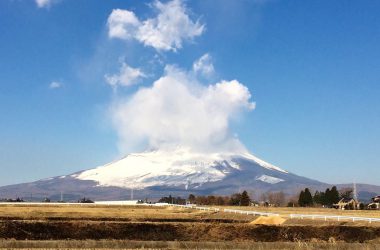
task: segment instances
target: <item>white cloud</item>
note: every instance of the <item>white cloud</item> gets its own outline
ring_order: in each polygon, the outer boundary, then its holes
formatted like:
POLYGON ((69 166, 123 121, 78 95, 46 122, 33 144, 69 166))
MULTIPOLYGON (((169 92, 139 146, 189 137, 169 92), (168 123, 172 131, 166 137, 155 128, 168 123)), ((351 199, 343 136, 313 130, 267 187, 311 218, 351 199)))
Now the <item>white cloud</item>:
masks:
POLYGON ((60 88, 64 85, 60 82, 56 81, 52 81, 49 85, 49 89, 55 89, 60 88))
POLYGON ((153 83, 152 87, 142 88, 127 99, 119 100, 111 107, 111 114, 114 125, 119 135, 121 149, 124 154, 139 145, 146 143, 151 147, 156 148, 167 146, 188 146, 194 150, 211 151, 231 150, 238 151, 245 150, 243 145, 230 132, 230 123, 234 116, 242 111, 254 109, 254 104, 250 101, 251 95, 247 87, 235 80, 229 81, 222 81, 213 85, 203 86, 190 77, 189 74, 172 66, 167 66, 164 75, 153 83))
POLYGON ((196 61, 194 62, 193 66, 193 70, 196 74, 200 74, 204 76, 209 77, 213 75, 215 71, 212 62, 212 60, 211 56, 207 53, 200 58, 196 61))
POLYGON ((147 46, 151 46, 157 50, 169 51, 170 50, 175 51, 181 48, 184 40, 191 40, 195 37, 201 35, 205 29, 204 25, 197 20, 195 22, 191 20, 188 14, 188 10, 181 0, 173 0, 166 3, 162 3, 158 1, 154 2, 153 6, 158 13, 156 17, 147 19, 143 21, 139 21, 135 14, 131 11, 118 9, 113 10, 108 18, 109 38, 117 38, 125 40, 131 39, 135 39, 147 46))
POLYGON ((35 2, 38 8, 49 8, 52 4, 57 2, 57 0, 35 0, 35 2))
POLYGON ((141 25, 138 19, 133 12, 126 10, 118 9, 114 9, 108 18, 108 22, 109 32, 108 34, 110 38, 130 39, 131 38, 135 35, 139 26, 141 25))
POLYGON ((128 86, 136 84, 140 78, 145 77, 145 74, 138 68, 133 68, 129 66, 125 63, 122 63, 118 74, 110 75, 105 75, 106 82, 113 87, 122 86, 128 86))

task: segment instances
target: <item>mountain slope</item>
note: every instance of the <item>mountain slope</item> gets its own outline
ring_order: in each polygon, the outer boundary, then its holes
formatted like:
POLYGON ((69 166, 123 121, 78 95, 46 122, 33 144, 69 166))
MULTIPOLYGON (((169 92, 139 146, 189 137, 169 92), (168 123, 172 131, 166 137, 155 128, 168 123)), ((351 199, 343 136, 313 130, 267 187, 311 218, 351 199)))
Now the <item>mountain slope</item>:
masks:
POLYGON ((66 200, 75 200, 83 196, 99 200, 129 199, 132 188, 136 198, 158 198, 165 195, 175 195, 186 196, 191 193, 208 195, 213 194, 226 195, 244 190, 258 194, 270 191, 282 191, 290 195, 298 193, 300 189, 307 187, 322 190, 330 185, 318 181, 295 175, 262 160, 247 152, 239 153, 214 153, 210 154, 193 152, 187 148, 180 147, 170 150, 159 150, 135 154, 130 154, 124 158, 96 168, 75 173, 70 175, 53 177, 34 182, 0 187, 0 196, 8 198, 23 197, 30 199, 40 200, 45 197, 49 197, 53 200, 58 200, 62 191, 66 200))

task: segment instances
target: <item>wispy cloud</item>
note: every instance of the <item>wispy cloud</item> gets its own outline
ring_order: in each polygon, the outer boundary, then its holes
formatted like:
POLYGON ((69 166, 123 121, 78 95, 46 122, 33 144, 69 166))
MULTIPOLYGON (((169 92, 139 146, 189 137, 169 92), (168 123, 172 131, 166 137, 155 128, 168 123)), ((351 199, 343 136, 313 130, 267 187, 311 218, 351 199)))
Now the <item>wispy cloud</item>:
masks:
POLYGON ((51 5, 58 2, 58 0, 35 0, 35 2, 38 8, 47 8, 51 7, 51 5))
POLYGON ((64 85, 60 82, 56 81, 52 81, 49 85, 49 89, 57 89, 62 87, 64 85))
POLYGON ((105 75, 106 82, 113 87, 122 86, 129 86, 138 83, 138 80, 144 77, 146 77, 144 73, 143 73, 141 69, 137 68, 130 67, 130 66, 123 62, 119 70, 119 73, 111 75, 105 75))
POLYGON ((146 45, 162 51, 175 51, 181 48, 183 41, 190 40, 197 36, 201 35, 205 31, 205 26, 198 21, 191 20, 188 9, 181 0, 173 0, 166 3, 162 3, 159 1, 154 2, 153 6, 158 13, 156 17, 140 21, 133 11, 118 9, 113 10, 108 19, 109 38, 116 38, 125 40, 134 39, 146 45))
POLYGON ((215 71, 213 65, 211 56, 207 53, 206 53, 196 61, 193 64, 193 70, 196 74, 200 74, 204 76, 209 77, 213 75, 215 71))

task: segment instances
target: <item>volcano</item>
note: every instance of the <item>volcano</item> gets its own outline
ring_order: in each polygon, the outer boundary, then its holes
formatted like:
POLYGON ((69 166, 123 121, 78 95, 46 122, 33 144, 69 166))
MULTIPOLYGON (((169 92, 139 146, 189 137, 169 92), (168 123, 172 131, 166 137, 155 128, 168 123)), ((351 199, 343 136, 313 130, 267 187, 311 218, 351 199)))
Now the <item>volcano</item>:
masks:
POLYGON ((83 196, 103 200, 128 199, 132 189, 136 198, 157 198, 168 195, 186 196, 191 193, 201 195, 227 195, 244 190, 257 193, 282 191, 289 195, 295 194, 305 187, 321 190, 330 185, 315 180, 299 176, 264 161, 248 152, 230 153, 199 153, 185 147, 177 147, 173 149, 162 149, 130 154, 121 159, 99 167, 74 173, 69 175, 58 176, 33 182, 6 186, 0 188, 1 197, 31 197, 38 200, 47 197, 53 200, 58 200, 63 192, 65 200, 75 200, 83 196))

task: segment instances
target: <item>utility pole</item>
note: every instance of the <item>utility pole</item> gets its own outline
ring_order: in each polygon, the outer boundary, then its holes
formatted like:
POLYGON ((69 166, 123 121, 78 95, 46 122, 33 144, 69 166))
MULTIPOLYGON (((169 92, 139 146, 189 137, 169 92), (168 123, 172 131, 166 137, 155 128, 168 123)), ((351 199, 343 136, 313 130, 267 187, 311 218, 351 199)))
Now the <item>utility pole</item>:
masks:
POLYGON ((356 182, 354 180, 353 187, 353 199, 356 201, 358 201, 358 197, 357 192, 356 182))
POLYGON ((61 190, 61 196, 60 201, 63 202, 63 192, 61 190))

